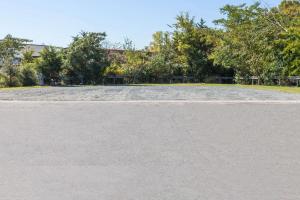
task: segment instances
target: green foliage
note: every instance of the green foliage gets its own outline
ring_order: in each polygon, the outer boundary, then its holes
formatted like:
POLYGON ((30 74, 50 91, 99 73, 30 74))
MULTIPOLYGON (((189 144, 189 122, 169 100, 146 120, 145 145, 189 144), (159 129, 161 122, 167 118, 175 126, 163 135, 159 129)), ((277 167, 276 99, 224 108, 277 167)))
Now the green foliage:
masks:
POLYGON ((74 83, 91 84, 96 84, 100 82, 102 74, 104 73, 105 67, 109 65, 107 58, 107 52, 103 48, 103 43, 106 37, 105 33, 83 32, 73 38, 73 42, 71 43, 69 47, 66 51, 63 75, 71 78, 74 83))
POLYGON ((0 40, 0 72, 2 81, 1 81, 3 85, 11 87, 14 86, 20 86, 21 84, 19 80, 19 69, 18 62, 20 59, 20 53, 19 53, 24 47, 24 45, 30 40, 21 39, 12 37, 11 35, 7 35, 1 42, 0 40))
POLYGON ((281 13, 281 19, 284 23, 285 29, 280 35, 278 40, 276 41, 278 45, 279 51, 278 55, 279 55, 283 64, 283 74, 289 76, 300 76, 300 1, 283 1, 279 7, 279 11, 277 11, 281 13))
POLYGON ((221 9, 221 12, 227 16, 227 18, 217 20, 216 23, 224 27, 224 31, 222 35, 222 44, 216 48, 213 54, 216 63, 234 68, 238 76, 256 76, 262 78, 264 78, 269 75, 277 72, 276 65, 276 60, 273 41, 277 38, 276 33, 281 29, 269 23, 267 10, 260 7, 261 6, 257 3, 250 6, 243 5, 239 6, 230 6, 228 5, 221 9))
POLYGON ((17 55, 24 47, 26 43, 30 42, 30 40, 23 39, 17 38, 15 38, 11 35, 7 35, 4 39, 0 41, 0 59, 13 58, 15 58, 19 55, 17 55))
POLYGON ((138 51, 135 50, 131 42, 127 42, 127 50, 125 54, 125 62, 123 65, 124 70, 127 75, 132 76, 137 80, 145 82, 152 81, 156 81, 162 79, 170 79, 174 76, 192 76, 201 80, 210 75, 213 71, 213 64, 209 57, 214 44, 211 38, 209 37, 212 30, 208 28, 202 19, 198 24, 188 14, 178 15, 176 23, 172 26, 173 30, 172 32, 156 32, 153 36, 153 40, 148 48, 144 50, 138 51))
POLYGON ((259 3, 249 6, 244 5, 236 6, 232 6, 228 5, 220 10, 227 17, 216 21, 215 23, 224 27, 223 32, 219 34, 221 41, 212 54, 215 63, 234 68, 236 75, 242 77, 257 76, 262 80, 269 81, 272 77, 286 75, 288 76, 299 75, 299 21, 299 16, 300 12, 299 7, 299 1, 283 1, 278 8, 266 9, 261 7, 259 3))
POLYGON ((153 35, 153 40, 149 47, 151 52, 152 52, 152 57, 149 64, 151 67, 151 73, 153 77, 160 78, 158 77, 169 78, 175 75, 183 75, 182 70, 180 67, 180 65, 175 63, 176 55, 175 49, 173 48, 174 44, 173 39, 171 35, 171 33, 165 32, 158 32, 153 35))
POLYGON ((281 54, 285 65, 284 69, 283 74, 290 76, 300 76, 300 28, 290 28, 287 32, 281 35, 281 39, 278 41, 281 46, 282 49, 281 54))
POLYGON ((124 75, 125 73, 123 68, 123 64, 125 60, 124 55, 124 51, 122 50, 117 50, 117 52, 114 48, 112 51, 108 53, 108 62, 111 64, 105 69, 104 74, 105 76, 110 75, 124 75))
POLYGON ((138 81, 143 81, 147 80, 148 76, 148 68, 147 64, 149 60, 150 57, 148 52, 144 51, 128 50, 125 53, 125 58, 126 60, 124 64, 123 63, 123 68, 126 75, 133 77, 133 81, 135 82, 138 81))
POLYGON ((9 58, 5 58, 2 62, 2 66, 0 70, 0 72, 2 76, 4 79, 4 85, 10 87, 16 86, 20 86, 21 85, 19 79, 18 80, 19 72, 19 68, 17 64, 15 64, 13 58, 7 57, 9 58))
POLYGON ((147 63, 150 57, 149 58, 149 53, 143 50, 136 50, 134 46, 132 41, 128 39, 125 39, 125 41, 123 45, 123 49, 121 54, 114 54, 110 60, 110 66, 105 70, 105 74, 108 75, 126 75, 132 77, 132 81, 136 81, 136 82, 145 80, 145 79, 147 75, 147 63))
POLYGON ((33 63, 34 61, 34 56, 33 58, 34 51, 30 50, 28 51, 26 51, 22 52, 22 59, 21 64, 24 65, 28 63, 33 63))
POLYGON ((41 51, 40 56, 38 60, 36 60, 36 65, 39 72, 43 75, 45 83, 48 84, 49 84, 53 81, 59 81, 60 77, 60 72, 62 65, 62 59, 61 50, 57 48, 53 47, 50 46, 45 48, 41 51))
POLYGON ((123 68, 122 70, 122 66, 119 64, 115 62, 114 62, 112 63, 111 64, 111 65, 105 69, 104 74, 105 75, 123 75, 125 74, 123 68))
POLYGON ((5 81, 6 77, 0 73, 0 88, 3 87, 5 87, 6 83, 5 85, 6 79, 5 81))
POLYGON ((183 14, 178 16, 177 17, 177 22, 173 26, 174 30, 173 35, 174 48, 176 53, 176 57, 175 59, 176 63, 182 66, 184 73, 189 76, 193 76, 201 80, 206 77, 212 72, 213 64, 209 59, 209 55, 213 48, 213 44, 209 41, 208 37, 209 29, 205 24, 204 20, 201 19, 200 23, 195 22, 195 19, 187 14, 183 14))
POLYGON ((29 63, 22 65, 22 66, 20 70, 20 80, 22 85, 25 86, 33 86, 37 85, 38 81, 38 78, 36 69, 36 65, 33 63, 29 63))

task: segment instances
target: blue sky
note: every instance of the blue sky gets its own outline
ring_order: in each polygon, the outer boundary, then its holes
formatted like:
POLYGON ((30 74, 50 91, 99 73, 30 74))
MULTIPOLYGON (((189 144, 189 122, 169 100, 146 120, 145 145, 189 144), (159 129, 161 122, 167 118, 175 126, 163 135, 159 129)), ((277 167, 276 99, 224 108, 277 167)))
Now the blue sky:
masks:
MULTIPOLYGON (((71 37, 75 35, 82 30, 88 31, 103 32, 105 31, 108 35, 108 40, 112 42, 122 42, 127 37, 134 41, 137 47, 141 48, 149 44, 152 35, 155 31, 168 30, 167 24, 174 24, 175 16, 181 12, 190 12, 190 14, 200 19, 201 17, 207 21, 208 25, 212 25, 213 20, 221 17, 219 12, 219 8, 226 4, 254 3, 254 0, 246 0, 242 1, 236 0, 208 0, 204 1, 198 0, 25 0, 0 0, 0 5, 1 9, 0 16, 1 21, 0 30, 0 39, 10 32, 13 36, 31 39, 36 43, 43 44, 41 43, 59 46, 67 46, 71 41, 71 37)), ((271 7, 279 4, 281 0, 265 0, 271 7)))

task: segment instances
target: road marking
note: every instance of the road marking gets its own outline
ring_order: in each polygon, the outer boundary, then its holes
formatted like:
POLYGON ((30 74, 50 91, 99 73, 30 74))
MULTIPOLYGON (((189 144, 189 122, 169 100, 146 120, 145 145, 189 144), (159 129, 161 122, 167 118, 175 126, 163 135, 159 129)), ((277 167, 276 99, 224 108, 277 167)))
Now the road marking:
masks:
POLYGON ((0 100, 0 103, 32 103, 30 104, 34 103, 49 104, 47 103, 56 104, 66 104, 77 103, 79 104, 84 103, 105 104, 110 104, 108 103, 115 104, 158 104, 162 103, 162 104, 166 103, 177 104, 183 104, 197 103, 204 104, 300 104, 300 100, 140 100, 118 101, 89 101, 91 100, 84 101, 86 100, 78 101, 68 101, 66 100, 62 101, 48 100, 42 101, 44 100, 38 101, 11 100, 13 101, 7 100, 0 100))

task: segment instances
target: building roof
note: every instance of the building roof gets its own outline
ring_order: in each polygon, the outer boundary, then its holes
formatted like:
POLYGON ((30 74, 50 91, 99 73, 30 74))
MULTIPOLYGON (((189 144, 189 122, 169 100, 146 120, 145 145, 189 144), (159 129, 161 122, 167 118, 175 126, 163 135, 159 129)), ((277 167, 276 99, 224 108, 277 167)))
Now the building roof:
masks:
MULTIPOLYGON (((33 51, 33 57, 38 58, 36 57, 40 57, 40 55, 41 51, 47 47, 50 47, 50 45, 40 44, 25 44, 25 46, 21 53, 20 51, 19 54, 18 53, 17 57, 21 57, 22 56, 22 52, 31 51, 33 51)), ((121 49, 106 49, 110 55, 113 54, 124 54, 125 50, 121 49)), ((59 47, 55 47, 59 49, 63 49, 65 48, 59 47)), ((0 42, 2 41, 0 38, 0 42)))
POLYGON ((38 57, 40 56, 40 52, 45 48, 48 46, 46 45, 42 45, 32 44, 28 44, 24 47, 23 51, 33 51, 34 53, 33 52, 33 57, 38 57))

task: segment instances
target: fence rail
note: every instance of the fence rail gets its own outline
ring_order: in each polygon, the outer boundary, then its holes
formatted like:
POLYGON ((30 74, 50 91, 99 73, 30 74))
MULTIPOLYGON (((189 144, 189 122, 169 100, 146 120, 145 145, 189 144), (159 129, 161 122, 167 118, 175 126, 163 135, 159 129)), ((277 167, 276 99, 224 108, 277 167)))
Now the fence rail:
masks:
POLYGON ((240 83, 244 84, 261 85, 274 85, 291 86, 295 86, 300 87, 300 76, 282 77, 278 77, 278 76, 271 78, 267 80, 260 79, 259 77, 255 76, 244 78, 239 78, 224 76, 216 76, 210 77, 205 81, 200 81, 194 77, 190 76, 184 76, 162 77, 157 78, 151 77, 146 80, 139 80, 138 78, 131 76, 115 75, 103 76, 103 84, 106 85, 108 84, 111 85, 133 84, 152 83, 170 84, 175 83, 206 83, 233 84, 240 83))

